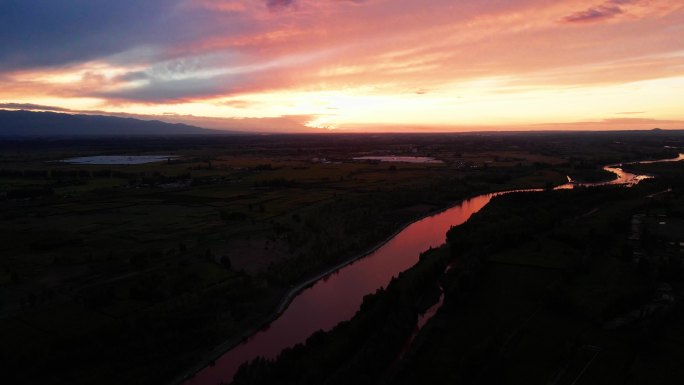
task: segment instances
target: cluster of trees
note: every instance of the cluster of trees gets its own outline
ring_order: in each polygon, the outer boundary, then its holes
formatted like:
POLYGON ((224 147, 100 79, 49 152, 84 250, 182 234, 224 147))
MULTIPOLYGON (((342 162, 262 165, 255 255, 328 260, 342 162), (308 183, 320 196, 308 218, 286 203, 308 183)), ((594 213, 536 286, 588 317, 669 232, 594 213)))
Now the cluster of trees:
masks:
POLYGON ((93 170, 87 169, 48 168, 44 169, 38 169, 4 168, 0 170, 0 178, 22 178, 35 179, 39 178, 46 179, 73 178, 82 178, 111 177, 123 178, 125 179, 139 177, 141 173, 109 169, 110 168, 93 170))
MULTIPOLYGON (((7 199, 32 199, 36 198, 54 196, 54 188, 47 186, 42 186, 40 187, 32 187, 18 188, 10 189, 4 192, 4 198, 7 199)), ((2 191, 0 193, 0 198, 3 197, 2 191)))
MULTIPOLYGON (((498 197, 463 225, 448 231, 448 241, 454 257, 458 259, 458 270, 450 271, 444 278, 445 299, 442 309, 435 318, 435 325, 456 325, 452 328, 436 327, 428 330, 413 357, 395 379, 396 384, 411 384, 418 379, 436 382, 446 374, 462 383, 527 383, 520 375, 520 362, 545 353, 549 360, 530 365, 529 377, 552 374, 584 349, 581 342, 588 326, 585 322, 598 326, 585 344, 607 339, 595 337, 603 332, 601 325, 640 307, 652 299, 657 280, 642 271, 640 266, 632 262, 629 247, 630 221, 633 214, 652 204, 646 196, 664 188, 666 184, 655 181, 632 188, 611 187, 515 194, 498 197), (503 332, 489 328, 476 326, 478 322, 470 313, 482 315, 478 310, 484 307, 494 314, 508 308, 527 307, 529 314, 521 311, 525 319, 540 318, 549 322, 515 334, 516 325, 499 325, 503 332), (518 274, 523 274, 533 283, 510 297, 486 286, 506 287, 519 281, 518 274), (527 258, 532 252, 550 259, 562 256, 566 258, 564 266, 547 266, 543 259, 527 258), (552 343, 540 340, 550 335, 561 339, 552 343), (519 301, 519 304, 497 304, 497 301, 519 301), (459 327, 457 321, 465 330, 462 335, 453 330, 459 327), (449 346, 439 341, 461 341, 449 346), (540 347, 546 347, 554 351, 539 351, 540 347), (439 362, 430 361, 440 354, 439 362), (510 373, 519 373, 516 377, 507 377, 510 373)), ((627 355, 649 354, 645 347, 652 343, 649 330, 656 330, 651 322, 635 325, 631 331, 620 335, 620 345, 627 355)), ((624 373, 605 374, 610 378, 624 373)))
POLYGON ((255 182, 254 186, 258 188, 272 189, 291 188, 300 186, 300 183, 295 180, 283 178, 271 178, 273 179, 268 179, 261 181, 255 182))
MULTIPOLYGON (((546 237, 572 251, 567 253, 576 257, 566 265, 566 282, 574 283, 576 278, 592 270, 595 260, 613 252, 615 247, 627 235, 633 206, 643 195, 662 187, 653 184, 631 189, 616 187, 511 194, 494 198, 492 202, 465 224, 447 232, 448 246, 426 253, 418 264, 392 281, 387 288, 366 297, 361 308, 354 318, 339 325, 329 332, 317 332, 304 343, 285 351, 275 360, 258 359, 242 366, 235 377, 235 384, 266 384, 278 382, 284 384, 319 383, 337 384, 350 383, 368 384, 401 382, 401 371, 397 378, 388 372, 411 333, 426 296, 434 292, 438 282, 444 287, 445 295, 442 318, 460 311, 463 301, 480 288, 479 283, 488 268, 488 256, 546 237), (608 208, 606 215, 585 217, 597 207, 608 208), (458 262, 444 275, 445 266, 456 258, 458 262), (590 226, 579 226, 580 222, 590 226)), ((473 372, 497 359, 503 340, 469 352, 469 358, 454 365, 454 370, 464 369, 463 365, 471 366, 473 372)), ((604 319, 635 303, 623 304, 626 298, 633 298, 634 291, 628 288, 618 288, 605 303, 599 316, 604 319)), ((562 288, 547 297, 548 307, 572 307, 576 298, 562 288)), ((560 250, 547 250, 551 252, 567 252, 560 250)), ((436 302, 434 298, 426 303, 436 302)))
POLYGON ((448 188, 444 185, 426 189, 411 189, 388 191, 384 190, 340 196, 331 201, 297 214, 287 225, 273 226, 279 238, 284 239, 294 257, 272 264, 265 273, 269 281, 285 287, 295 284, 324 269, 354 255, 364 252, 387 237, 403 224, 415 219, 415 212, 402 209, 420 204, 444 206, 450 201, 467 196, 466 189, 463 184, 454 183, 449 185, 457 187, 448 188))
MULTIPOLYGON (((199 272, 212 267, 205 260, 199 259, 190 261, 175 272, 165 269, 146 272, 140 278, 95 285, 72 294, 75 302, 61 303, 66 309, 83 308, 83 315, 100 314, 88 322, 87 327, 49 337, 51 342, 45 347, 35 341, 23 341, 20 345, 8 344, 0 348, 0 358, 5 366, 5 380, 15 384, 42 382, 51 384, 54 378, 72 383, 84 383, 94 378, 101 384, 116 384, 121 382, 117 368, 126 367, 133 371, 126 374, 140 383, 162 383, 177 375, 177 369, 192 365, 198 354, 204 353, 206 347, 224 339, 226 335, 236 335, 242 331, 243 323, 253 324, 259 320, 258 316, 267 312, 276 303, 255 300, 264 294, 260 282, 242 273, 234 273, 234 277, 209 286, 204 286, 205 278, 199 272), (26 376, 26 364, 30 362, 35 374, 26 376), (120 308, 120 304, 128 304, 131 309, 120 308)), ((160 258, 154 255, 140 255, 143 259, 160 258)), ((229 269, 231 264, 227 261, 219 269, 229 269)), ((41 297, 32 296, 29 300, 40 301, 41 297)))

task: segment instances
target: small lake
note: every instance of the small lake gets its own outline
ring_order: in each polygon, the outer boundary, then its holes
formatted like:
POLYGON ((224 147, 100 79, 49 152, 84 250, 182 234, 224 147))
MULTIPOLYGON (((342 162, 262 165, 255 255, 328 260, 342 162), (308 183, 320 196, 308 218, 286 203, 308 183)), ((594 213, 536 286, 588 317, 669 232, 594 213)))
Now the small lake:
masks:
POLYGON ((397 156, 390 155, 386 156, 372 156, 356 157, 352 159, 357 160, 362 160, 386 162, 415 163, 424 164, 442 164, 443 161, 430 157, 414 156, 397 156))
POLYGON ((61 162, 65 163, 83 165, 135 165, 160 162, 178 158, 174 155, 106 155, 104 156, 96 156, 78 157, 61 160, 61 162))

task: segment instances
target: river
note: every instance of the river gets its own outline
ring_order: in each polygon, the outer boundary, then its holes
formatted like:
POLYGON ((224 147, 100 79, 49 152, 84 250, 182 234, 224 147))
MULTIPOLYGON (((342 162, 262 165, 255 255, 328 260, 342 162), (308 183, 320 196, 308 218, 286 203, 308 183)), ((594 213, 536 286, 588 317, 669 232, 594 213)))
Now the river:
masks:
MULTIPOLYGON (((325 276, 300 292, 276 320, 218 358, 212 366, 207 366, 185 381, 184 385, 214 385, 230 382, 240 365, 259 356, 274 358, 284 349, 305 341, 310 335, 319 330, 329 330, 342 321, 350 319, 359 308, 364 296, 386 286, 394 276, 414 265, 423 251, 443 245, 448 230, 463 223, 487 204, 494 196, 513 192, 505 191, 473 197, 439 213, 419 220, 410 224, 370 254, 325 276)), ((621 169, 619 165, 611 165, 603 168, 616 174, 617 178, 608 182, 582 184, 571 181, 555 189, 569 189, 578 186, 594 186, 612 184, 634 185, 652 176, 631 174, 621 169)), ((684 154, 680 154, 679 158, 664 161, 684 160, 684 154)))

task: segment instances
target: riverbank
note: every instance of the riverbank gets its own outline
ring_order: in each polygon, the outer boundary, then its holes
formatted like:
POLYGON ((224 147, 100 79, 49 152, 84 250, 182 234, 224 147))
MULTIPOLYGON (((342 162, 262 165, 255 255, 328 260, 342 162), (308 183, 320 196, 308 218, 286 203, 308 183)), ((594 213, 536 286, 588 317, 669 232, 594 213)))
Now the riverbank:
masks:
MULTIPOLYGON (((287 310, 294 299, 308 288, 314 285, 321 280, 373 254, 395 239, 398 235, 427 218, 434 217, 459 207, 464 203, 478 197, 485 197, 500 190, 487 185, 487 189, 482 189, 476 193, 472 192, 457 200, 451 201, 447 204, 422 214, 405 223, 372 247, 345 260, 311 277, 288 290, 274 312, 256 326, 241 334, 224 342, 205 356, 202 361, 182 376, 176 378, 174 384, 178 384, 192 379, 196 374, 204 369, 210 370, 214 363, 219 367, 219 358, 238 347, 278 319, 287 310)), ((444 243, 446 232, 456 219, 446 220, 442 229, 433 233, 437 238, 432 246, 436 247, 444 243)), ((410 251, 410 264, 397 271, 396 274, 413 265, 417 260, 420 253, 425 251, 431 246, 425 245, 410 251)), ((504 189, 505 191, 518 190, 524 187, 519 184, 513 184, 504 189)), ((373 292, 378 288, 374 286, 362 295, 373 292)), ((465 211, 472 210, 470 206, 465 211)), ((386 277, 388 282, 391 277, 386 277)), ((317 331, 312 329, 311 333, 317 331)), ((456 218, 460 215, 456 213, 456 218)), ((349 317, 353 316, 352 312, 349 317)), ((354 308, 354 312, 358 309, 354 308)))
MULTIPOLYGON (((660 314, 643 316, 641 320, 618 330, 608 330, 602 325, 649 302, 662 278, 680 282, 660 259, 662 250, 648 259, 658 267, 651 271, 643 269, 650 263, 635 264, 631 253, 638 240, 630 239, 630 222, 633 214, 661 206, 653 198, 662 186, 645 184, 631 189, 605 189, 596 192, 582 191, 555 198, 551 195, 520 197, 508 197, 489 206, 466 227, 457 229, 451 238, 461 254, 469 253, 483 260, 484 267, 468 291, 461 286, 448 293, 444 307, 422 334, 400 372, 390 383, 394 385, 412 384, 416 382, 439 383, 444 379, 458 378, 460 383, 496 383, 519 384, 542 383, 581 383, 610 383, 681 383, 681 370, 674 371, 669 361, 659 358, 681 355, 681 347, 671 346, 671 337, 682 332, 669 327, 660 314), (530 226, 510 226, 511 222, 523 217, 530 226), (478 252, 488 246, 484 255, 478 252)), ((678 207, 676 194, 659 195, 659 199, 678 207)), ((681 318, 668 320, 671 325, 681 325, 681 318)), ((647 215, 663 215, 659 208, 647 215)))
MULTIPOLYGON (((249 330, 239 336, 225 342, 215 349, 200 363, 173 384, 182 383, 194 377, 198 372, 214 363, 225 354, 241 344, 247 341, 254 335, 279 318, 297 296, 320 280, 359 260, 372 254, 385 245, 412 224, 424 219, 441 213, 457 206, 467 200, 476 196, 483 196, 489 194, 500 194, 508 192, 526 190, 526 188, 518 186, 515 188, 503 189, 496 191, 488 189, 478 194, 470 194, 463 199, 452 203, 446 206, 431 211, 410 221, 392 233, 381 242, 364 252, 337 264, 291 288, 285 295, 274 312, 256 327, 249 330)), ((641 179, 637 176, 625 172, 617 165, 605 166, 604 170, 618 177, 609 182, 597 183, 578 183, 559 185, 554 188, 570 188, 583 185, 592 186, 606 184, 624 183, 628 184, 637 183, 641 179)))
MULTIPOLYGON (((564 351, 563 341, 575 340, 575 329, 566 327, 572 316, 564 318, 567 314, 577 311, 599 321, 616 312, 641 280, 626 252, 631 215, 664 186, 658 183, 648 183, 634 188, 606 188, 542 193, 512 194, 497 199, 471 221, 450 231, 449 241, 459 258, 459 268, 439 279, 446 291, 444 308, 437 313, 456 317, 460 323, 433 321, 430 325, 453 328, 448 344, 440 344, 443 329, 433 330, 435 341, 426 348, 436 347, 426 360, 420 353, 411 373, 402 372, 395 380, 405 383, 442 383, 456 381, 462 373, 476 381, 482 373, 499 372, 495 368, 507 355, 502 353, 512 347, 536 356, 529 362, 541 365, 511 365, 504 368, 523 367, 526 375, 551 371, 563 367, 563 357, 556 356, 564 351), (543 344, 554 336, 554 345, 528 349, 518 343, 519 330, 534 320, 532 331, 555 334, 520 340, 543 344), (538 324, 539 307, 546 304, 563 312, 552 311, 538 324), (608 279, 617 266, 621 266, 619 280, 608 279), (478 300, 479 287, 485 288, 486 300, 478 300), (564 306, 566 298, 572 298, 576 306, 564 306), (562 296, 556 296, 554 283, 560 285, 562 296), (435 366, 443 371, 438 374, 428 373, 435 366), (605 289, 607 294, 596 296, 596 289, 605 289), (473 308, 465 311, 461 300, 473 308), (557 327, 548 327, 549 322, 558 322, 557 327), (484 285, 480 273, 489 278, 484 285), (463 261, 464 252, 470 256, 463 261)), ((407 300, 404 291, 428 281, 432 269, 425 270, 426 275, 414 275, 421 264, 401 274, 391 287, 402 287, 406 290, 383 290, 369 296, 355 317, 328 332, 316 333, 301 347, 289 350, 278 360, 253 362, 234 379, 239 384, 304 383, 313 378, 313 383, 343 384, 348 383, 378 383, 377 377, 401 348, 384 342, 395 342, 404 337, 404 319, 398 315, 416 310, 414 301, 407 300)), ((599 346, 604 344, 587 339, 586 345, 599 346)), ((515 383, 539 383, 539 381, 521 381, 515 383)), ((515 378, 514 374, 506 374, 506 378, 515 378)))
MULTIPOLYGON (((491 194, 498 194, 516 191, 526 191, 537 186, 523 186, 514 184, 502 189, 486 188, 479 192, 466 195, 463 199, 451 202, 447 205, 428 212, 416 217, 399 228, 371 248, 337 264, 291 288, 285 295, 274 312, 261 323, 255 327, 225 342, 204 357, 201 363, 195 366, 181 377, 176 379, 172 384, 179 384, 192 379, 196 374, 204 369, 212 366, 224 355, 248 340, 279 318, 288 308, 292 301, 305 290, 315 284, 320 280, 372 254, 392 240, 410 226, 424 219, 438 215, 461 205, 465 202, 477 197, 485 197, 491 194)), ((422 252, 427 248, 415 251, 415 259, 422 252)), ((441 234, 445 234, 448 229, 447 226, 441 234)), ((439 244, 443 243, 445 239, 440 239, 439 244)))
POLYGON ((385 245, 407 228, 413 224, 427 218, 437 215, 453 208, 474 197, 495 192, 484 192, 471 194, 458 201, 452 202, 445 206, 435 209, 416 217, 403 225, 380 242, 364 252, 358 254, 337 264, 293 287, 285 294, 274 312, 267 317, 255 327, 248 330, 241 334, 226 341, 214 349, 203 358, 201 362, 185 373, 168 384, 170 385, 177 385, 182 384, 191 379, 199 372, 205 368, 213 366, 213 363, 226 353, 248 340, 254 335, 265 328, 280 317, 297 296, 320 280, 372 254, 385 245))

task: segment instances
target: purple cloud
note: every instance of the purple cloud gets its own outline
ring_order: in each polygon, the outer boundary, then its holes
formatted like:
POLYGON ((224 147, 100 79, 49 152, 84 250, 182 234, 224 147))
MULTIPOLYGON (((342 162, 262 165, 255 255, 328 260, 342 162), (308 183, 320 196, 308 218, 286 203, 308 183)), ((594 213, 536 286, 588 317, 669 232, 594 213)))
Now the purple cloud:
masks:
POLYGON ((641 0, 607 0, 603 4, 592 7, 585 10, 568 15, 562 19, 564 22, 573 23, 582 23, 599 21, 609 19, 621 14, 625 13, 622 7, 625 5, 639 3, 641 0))
POLYGON ((266 0, 267 7, 272 10, 278 10, 287 8, 295 4, 295 0, 266 0))
POLYGON ((578 12, 571 14, 563 18, 563 22, 574 23, 581 23, 592 22, 611 18, 624 12, 621 7, 612 2, 610 2, 605 4, 594 7, 578 12))

